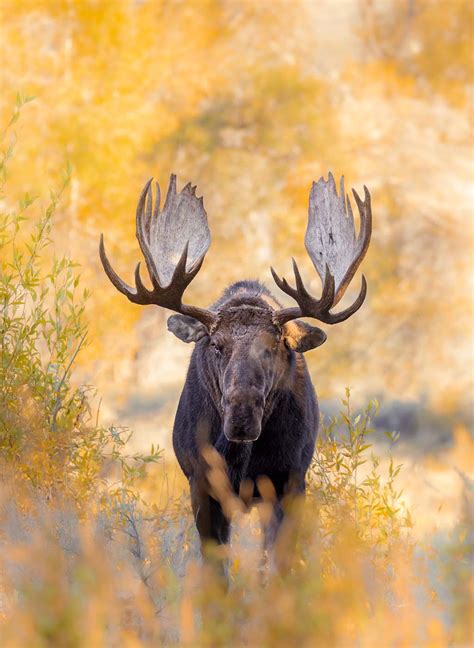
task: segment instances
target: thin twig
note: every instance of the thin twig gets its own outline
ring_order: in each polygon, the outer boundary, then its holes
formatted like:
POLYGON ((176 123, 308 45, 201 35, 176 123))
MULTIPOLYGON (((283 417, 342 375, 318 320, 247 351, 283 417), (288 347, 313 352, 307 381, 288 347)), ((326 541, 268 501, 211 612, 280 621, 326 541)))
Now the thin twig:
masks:
POLYGON ((85 340, 87 333, 84 333, 77 346, 66 368, 62 378, 57 389, 57 396, 55 404, 53 408, 51 427, 53 432, 56 428, 56 423, 57 415, 60 409, 61 405, 61 396, 60 396, 62 387, 74 361, 80 350, 85 340))

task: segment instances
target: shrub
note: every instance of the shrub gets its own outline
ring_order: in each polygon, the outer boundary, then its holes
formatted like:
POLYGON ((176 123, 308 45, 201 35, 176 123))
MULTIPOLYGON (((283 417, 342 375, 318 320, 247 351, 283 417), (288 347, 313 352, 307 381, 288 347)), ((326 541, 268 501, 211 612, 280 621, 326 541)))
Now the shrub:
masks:
MULTIPOLYGON (((1 213, 0 218, 0 484, 0 632, 2 646, 66 647, 183 645, 188 646, 380 646, 439 646, 469 637, 468 604, 472 581, 467 568, 472 539, 466 528, 460 531, 470 540, 447 550, 451 567, 444 581, 454 594, 451 603, 439 601, 430 581, 429 562, 440 562, 440 552, 415 545, 397 481, 401 466, 375 457, 371 423, 378 407, 375 401, 354 417, 348 389, 341 414, 322 427, 310 473, 306 500, 287 503, 292 509, 275 549, 279 572, 261 563, 261 530, 254 513, 235 515, 233 543, 228 552, 230 584, 227 592, 213 570, 201 563, 188 499, 171 491, 158 499, 159 484, 166 483, 166 465, 159 461, 162 452, 153 446, 147 455, 126 453, 131 431, 118 427, 102 428, 91 411, 91 389, 74 386, 71 376, 75 359, 88 340, 84 311, 87 293, 81 290, 77 268, 69 258, 52 256, 51 228, 72 170, 68 168, 58 190, 52 191, 46 208, 40 209, 38 198, 26 192, 16 208, 9 207, 6 192, 8 162, 13 153, 13 143, 5 148, 0 164, 1 213), (452 613, 457 625, 453 632, 444 616, 452 613), (145 471, 147 465, 158 463, 153 477, 145 471), (144 492, 158 503, 144 502, 144 492)), ((31 98, 20 96, 2 141, 7 141, 22 108, 31 98)), ((263 521, 269 518, 271 489, 257 509, 263 521)))
POLYGON ((71 169, 68 165, 58 190, 51 190, 46 208, 40 206, 38 197, 26 191, 16 207, 9 207, 7 198, 8 164, 14 152, 15 140, 11 132, 22 108, 32 98, 19 95, 12 117, 2 136, 2 142, 11 140, 2 153, 0 164, 0 198, 3 206, 0 216, 0 460, 3 464, 3 471, 13 476, 16 481, 34 489, 50 499, 59 494, 72 498, 78 505, 93 497, 105 500, 105 494, 132 496, 131 482, 142 476, 145 464, 159 459, 160 451, 153 447, 149 455, 127 456, 124 451, 130 432, 124 429, 99 427, 93 420, 90 404, 90 388, 72 386, 71 375, 76 357, 87 341, 87 328, 84 317, 87 290, 82 291, 76 264, 66 256, 57 256, 52 248, 51 232, 56 211, 69 182, 71 169), (119 488, 108 489, 106 475, 112 467, 119 472, 119 488))

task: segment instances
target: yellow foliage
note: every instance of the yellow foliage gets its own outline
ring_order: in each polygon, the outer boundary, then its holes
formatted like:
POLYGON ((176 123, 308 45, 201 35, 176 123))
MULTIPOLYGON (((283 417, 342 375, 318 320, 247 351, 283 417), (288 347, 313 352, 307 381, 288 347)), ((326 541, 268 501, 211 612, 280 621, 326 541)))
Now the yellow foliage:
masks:
MULTIPOLYGON (((188 298, 210 304, 229 281, 263 274, 271 263, 284 271, 292 254, 298 257, 312 291, 321 290, 302 247, 310 182, 329 171, 346 174, 346 187, 369 185, 374 205, 374 238, 366 265, 370 294, 361 314, 334 330, 313 362, 319 391, 325 398, 338 394, 341 384, 357 382, 358 391, 427 399, 436 412, 453 415, 466 409, 471 397, 469 285, 472 239, 468 186, 472 178, 468 101, 472 72, 472 4, 470 0, 348 3, 342 12, 337 3, 196 1, 5 0, 1 6, 2 92, 0 111, 5 124, 19 92, 10 130, 2 139, 1 262, 2 337, 0 435, 0 644, 7 646, 267 646, 419 646, 468 645, 471 640, 472 571, 472 511, 470 473, 472 440, 463 424, 454 429, 454 445, 437 458, 420 462, 426 470, 411 489, 424 504, 420 483, 436 474, 447 512, 427 505, 412 518, 401 499, 399 465, 369 455, 367 418, 354 422, 347 402, 345 438, 320 437, 305 505, 293 503, 302 525, 287 525, 277 548, 280 572, 261 567, 261 528, 225 483, 223 466, 214 464, 213 489, 225 491, 238 535, 227 557, 232 585, 227 593, 211 568, 200 563, 184 478, 153 446, 149 455, 130 452, 128 430, 101 426, 87 391, 74 388, 69 370, 85 340, 82 305, 75 294, 79 279, 69 255, 81 262, 82 284, 93 292, 88 305, 92 341, 79 356, 82 376, 99 386, 116 408, 151 379, 138 357, 163 338, 166 314, 143 313, 113 291, 100 270, 97 251, 99 231, 104 231, 116 269, 127 278, 137 259, 133 215, 139 190, 152 173, 164 184, 172 170, 183 184, 191 178, 204 196, 215 244, 188 298), (431 530, 445 515, 452 525, 452 534, 416 544, 411 526, 431 530), (44 257, 29 259, 33 241, 45 240, 44 257), (46 195, 67 168, 63 189, 46 195), (457 491, 445 466, 458 469, 457 491), (12 159, 9 152, 15 138, 19 141, 12 159)), ((272 494, 261 479, 258 485, 267 500, 258 509, 263 526, 268 518, 272 494)), ((175 384, 163 395, 163 410, 174 410, 175 384)), ((154 374, 172 373, 165 365, 168 341, 154 374)))
MULTIPOLYGON (((331 333, 338 348, 348 349, 338 357, 326 347, 320 350, 318 368, 327 377, 320 389, 325 397, 338 392, 342 374, 346 383, 358 380, 360 364, 367 366, 366 394, 379 388, 411 398, 425 392, 438 407, 449 384, 453 408, 465 407, 470 380, 462 360, 466 345, 452 357, 451 345, 440 332, 454 324, 458 337, 469 322, 464 307, 472 230, 466 230, 467 206, 462 202, 468 177, 468 131, 462 111, 472 68, 470 25, 473 4, 468 1, 408 3, 361 2, 345 13, 343 25, 333 24, 334 38, 322 51, 317 34, 336 8, 303 3, 260 3, 207 0, 159 2, 32 1, 19 3, 11 0, 2 4, 2 48, 8 61, 3 72, 2 114, 7 114, 17 90, 38 97, 27 109, 25 125, 20 127, 21 145, 12 163, 9 201, 52 184, 69 159, 73 167, 71 188, 58 214, 55 239, 81 263, 84 283, 94 288, 88 309, 94 325, 92 342, 80 359, 85 373, 116 401, 125 399, 140 343, 136 329, 143 312, 113 293, 102 274, 96 251, 99 232, 104 230, 117 270, 129 277, 139 255, 134 240, 133 215, 138 194, 145 180, 154 173, 163 184, 172 170, 183 183, 192 178, 204 195, 215 242, 204 269, 189 291, 190 297, 209 304, 231 280, 258 275, 269 281, 268 265, 287 268, 292 254, 299 257, 307 277, 315 276, 302 245, 310 181, 329 171, 346 174, 346 185, 366 183, 372 191, 376 226, 372 249, 366 265, 370 288, 369 301, 357 319, 331 333), (433 187, 450 167, 460 176, 449 205, 433 187), (347 41, 338 39, 338 28, 352 36, 347 41), (439 296, 446 302, 440 313, 439 296)), ((162 332, 165 316, 158 315, 155 326, 162 332)), ((310 284, 317 293, 319 286, 315 278, 310 284)))

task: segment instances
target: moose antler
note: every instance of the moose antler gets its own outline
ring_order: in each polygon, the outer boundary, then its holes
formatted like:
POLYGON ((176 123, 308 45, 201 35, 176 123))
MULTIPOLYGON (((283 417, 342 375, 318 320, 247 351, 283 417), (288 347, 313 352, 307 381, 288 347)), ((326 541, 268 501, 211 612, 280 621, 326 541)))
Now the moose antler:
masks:
POLYGON ((133 303, 145 305, 154 304, 193 317, 210 328, 215 319, 215 314, 210 311, 181 303, 184 291, 199 271, 210 245, 211 239, 202 197, 196 198, 195 189, 189 182, 178 195, 176 189, 176 176, 171 174, 169 186, 163 210, 160 211, 160 189, 157 182, 154 209, 153 202, 152 178, 147 182, 139 198, 136 213, 136 235, 144 257, 153 288, 150 290, 145 287, 140 276, 140 262, 135 268, 135 289, 125 283, 113 269, 106 255, 103 236, 101 235, 99 251, 104 270, 113 285, 133 303))
POLYGON ((305 238, 305 247, 324 285, 319 301, 309 294, 304 285, 297 265, 293 258, 293 266, 296 288, 289 285, 285 278, 280 278, 271 267, 271 272, 278 287, 297 302, 298 307, 282 309, 276 312, 274 318, 280 325, 299 317, 312 317, 328 324, 341 322, 353 315, 362 305, 366 297, 367 287, 366 279, 362 275, 362 285, 359 295, 352 305, 339 313, 329 312, 341 299, 368 249, 372 228, 372 220, 370 196, 368 189, 364 186, 365 197, 363 202, 354 189, 353 194, 357 204, 360 216, 360 227, 359 234, 356 238, 353 214, 349 198, 345 196, 344 179, 340 180, 340 193, 338 197, 333 175, 329 173, 327 182, 322 178, 313 185, 310 193, 308 222, 305 238))

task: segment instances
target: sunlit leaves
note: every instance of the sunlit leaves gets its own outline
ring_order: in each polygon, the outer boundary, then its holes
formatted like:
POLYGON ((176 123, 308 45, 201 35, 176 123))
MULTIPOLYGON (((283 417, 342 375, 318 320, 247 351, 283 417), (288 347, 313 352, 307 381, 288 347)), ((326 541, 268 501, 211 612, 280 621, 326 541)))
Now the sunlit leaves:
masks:
MULTIPOLYGON (((110 508, 125 499, 136 501, 140 498, 132 487, 144 474, 146 464, 155 462, 161 457, 161 451, 153 445, 150 454, 127 455, 123 450, 130 433, 91 425, 90 389, 74 387, 71 380, 73 366, 87 339, 84 311, 89 292, 81 286, 76 264, 68 257, 52 251, 53 220, 70 180, 71 166, 67 165, 58 189, 51 189, 49 202, 43 207, 31 192, 26 191, 18 201, 17 209, 0 213, 0 463, 4 466, 12 465, 19 481, 50 497, 61 493, 70 497, 81 507, 92 494, 110 508), (104 468, 109 463, 118 472, 115 484, 111 490, 104 468)), ((14 152, 11 146, 3 154, 5 178, 0 188, 5 195, 8 164, 14 152)), ((19 111, 27 100, 19 98, 14 111, 19 111)), ((9 121, 6 137, 14 122, 9 121)))
MULTIPOLYGON (((384 476, 375 452, 372 422, 378 411, 378 400, 371 401, 363 412, 354 416, 352 410, 350 389, 346 388, 345 398, 342 400, 343 408, 338 417, 333 417, 329 423, 323 425, 318 439, 316 452, 312 468, 314 495, 320 502, 320 512, 325 535, 330 535, 336 532, 341 520, 350 516, 361 539, 377 545, 397 540, 405 526, 402 514, 403 506, 400 491, 396 490, 395 484, 402 465, 394 465, 390 458, 384 476)), ((395 433, 387 433, 392 444, 400 436, 395 433)))

